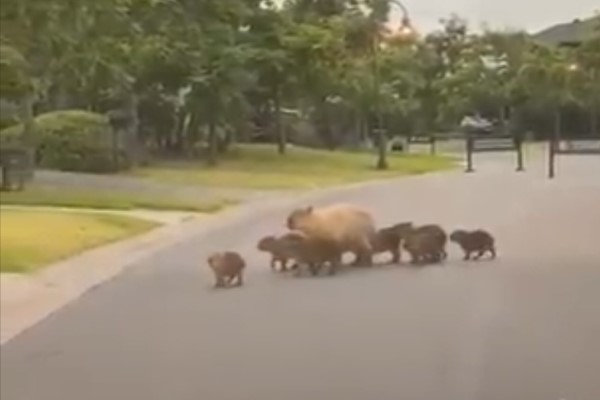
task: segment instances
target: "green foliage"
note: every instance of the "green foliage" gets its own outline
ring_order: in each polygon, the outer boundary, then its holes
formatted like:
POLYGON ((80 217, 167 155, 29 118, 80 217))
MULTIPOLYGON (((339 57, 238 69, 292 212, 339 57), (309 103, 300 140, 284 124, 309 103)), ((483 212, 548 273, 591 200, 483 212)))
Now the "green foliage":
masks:
POLYGON ((32 90, 31 80, 28 75, 28 66, 26 60, 18 50, 11 46, 0 43, 0 97, 12 99, 19 99, 32 90))
MULTIPOLYGON (((541 121, 559 106, 569 105, 593 114, 598 106, 598 34, 590 36, 577 52, 552 48, 535 50, 534 41, 524 33, 495 31, 473 34, 465 20, 453 15, 442 22, 440 29, 423 37, 399 34, 385 24, 395 4, 388 0, 213 0, 193 1, 171 0, 100 0, 82 3, 54 0, 3 0, 0 16, 2 32, 0 95, 13 98, 35 91, 36 110, 83 109, 101 113, 120 107, 130 118, 124 140, 128 154, 137 154, 138 147, 187 156, 200 147, 210 164, 215 164, 229 142, 250 137, 253 132, 278 143, 279 152, 284 154, 288 137, 282 110, 290 109, 308 117, 312 129, 329 148, 362 144, 378 124, 384 126, 390 135, 454 129, 465 113, 479 112, 490 118, 502 119, 503 109, 518 109, 521 114, 539 114, 541 121), (580 68, 574 73, 564 74, 564 66, 576 63, 580 68)), ((61 158, 70 167, 81 162, 78 156, 68 160, 61 158)), ((96 164, 105 164, 104 155, 98 155, 96 164)), ((535 123, 535 130, 544 131, 544 125, 535 123)))
MULTIPOLYGON (((70 171, 105 172, 113 172, 127 167, 127 160, 122 151, 118 151, 116 158, 113 152, 113 140, 112 131, 106 117, 99 114, 78 110, 67 110, 47 113, 39 116, 35 119, 36 132, 38 136, 38 146, 37 155, 39 164, 44 167, 70 171)), ((17 141, 23 127, 19 125, 1 131, 1 135, 4 142, 12 142, 17 141)))

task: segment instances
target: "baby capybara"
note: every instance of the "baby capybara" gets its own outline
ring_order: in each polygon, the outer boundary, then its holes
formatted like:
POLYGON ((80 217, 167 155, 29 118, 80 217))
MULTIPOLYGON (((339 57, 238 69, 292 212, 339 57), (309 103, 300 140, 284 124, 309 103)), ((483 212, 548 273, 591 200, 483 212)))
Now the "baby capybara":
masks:
POLYGON ((392 256, 392 263, 399 263, 401 259, 401 249, 400 245, 402 240, 411 231, 413 226, 411 222, 404 222, 392 226, 379 229, 374 236, 372 241, 373 251, 374 254, 390 252, 392 256))
POLYGON ((224 251, 226 252, 220 252, 214 253, 208 257, 208 264, 214 273, 216 281, 215 287, 224 287, 232 285, 234 280, 236 280, 236 286, 243 286, 243 271, 245 267, 245 261, 237 252, 224 251))
POLYGON ((422 263, 435 263, 447 258, 447 254, 445 250, 447 239, 447 235, 443 229, 437 225, 425 225, 420 227, 414 228, 408 232, 404 241, 404 248, 408 251, 411 256, 411 261, 413 264, 422 263))
MULTIPOLYGON (((324 238, 310 236, 300 231, 291 231, 281 236, 278 240, 281 247, 290 257, 296 261, 297 265, 307 265, 312 275, 317 275, 325 263, 329 263, 329 274, 332 275, 336 273, 337 268, 341 262, 343 252, 340 244, 333 240, 329 240, 324 238)), ((300 274, 300 268, 297 268, 297 273, 300 274)))
POLYGON ((270 253, 271 255, 271 268, 276 271, 276 264, 279 263, 280 267, 280 271, 287 271, 287 266, 290 256, 286 250, 281 244, 279 238, 272 236, 266 236, 259 241, 257 245, 258 250, 270 253))
POLYGON ((474 231, 456 230, 450 236, 450 240, 456 243, 461 247, 465 254, 464 260, 470 260, 473 253, 477 253, 474 258, 476 260, 480 259, 486 252, 489 252, 492 259, 496 258, 495 240, 491 234, 483 230, 479 229, 474 231))

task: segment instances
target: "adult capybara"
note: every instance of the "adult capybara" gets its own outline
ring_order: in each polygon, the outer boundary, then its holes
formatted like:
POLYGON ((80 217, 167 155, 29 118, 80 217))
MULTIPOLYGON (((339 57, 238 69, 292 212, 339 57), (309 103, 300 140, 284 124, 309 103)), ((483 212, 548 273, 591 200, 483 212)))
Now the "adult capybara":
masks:
POLYGON ((472 231, 456 230, 450 234, 450 241, 457 243, 461 247, 465 254, 464 260, 470 260, 473 253, 477 253, 474 259, 477 260, 481 258, 486 252, 489 252, 492 259, 496 259, 495 238, 488 232, 480 229, 472 231))
POLYGON ((238 253, 229 251, 219 252, 211 254, 207 259, 208 263, 214 274, 216 280, 215 287, 224 287, 232 285, 234 280, 237 280, 236 285, 241 287, 243 284, 243 271, 246 265, 245 261, 238 253))
POLYGON ((355 264, 371 265, 372 255, 372 247, 371 243, 376 231, 374 221, 370 213, 364 209, 353 205, 343 204, 336 204, 317 208, 311 207, 297 209, 290 214, 287 219, 287 225, 289 229, 302 231, 309 236, 336 241, 343 251, 348 251, 356 254, 355 264))
POLYGON ((276 271, 276 264, 279 263, 280 267, 280 271, 287 271, 287 264, 290 259, 290 255, 286 252, 286 248, 283 247, 280 238, 271 235, 264 237, 258 242, 257 246, 258 250, 270 253, 271 255, 271 268, 276 271))
POLYGON ((401 242, 406 236, 412 230, 413 226, 411 222, 404 222, 392 226, 379 229, 376 233, 372 241, 373 253, 376 254, 390 252, 392 256, 392 263, 399 263, 401 260, 401 242))
POLYGON ((437 225, 424 225, 410 230, 404 241, 404 248, 408 251, 411 256, 411 261, 413 264, 422 263, 435 263, 447 258, 447 254, 445 248, 447 241, 447 235, 441 227, 437 225))
MULTIPOLYGON (((341 261, 342 255, 342 250, 337 241, 325 238, 310 236, 301 231, 294 230, 283 235, 277 239, 278 245, 287 256, 295 260, 297 266, 306 264, 313 275, 317 275, 325 264, 329 264, 329 274, 334 275, 341 261)), ((299 267, 296 267, 298 275, 301 272, 299 267)))

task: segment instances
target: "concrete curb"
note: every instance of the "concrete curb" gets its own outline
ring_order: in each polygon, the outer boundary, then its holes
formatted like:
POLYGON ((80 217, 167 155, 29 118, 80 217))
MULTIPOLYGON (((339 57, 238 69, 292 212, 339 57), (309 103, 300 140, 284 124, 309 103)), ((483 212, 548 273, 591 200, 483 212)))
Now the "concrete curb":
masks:
POLYGON ((146 209, 132 209, 128 210, 106 209, 85 208, 73 207, 75 208, 65 207, 43 206, 13 205, 1 205, 0 210, 13 210, 38 211, 42 212, 46 211, 53 212, 92 214, 115 215, 142 219, 167 225, 171 224, 180 223, 193 218, 206 215, 205 213, 170 211, 161 211, 146 209))

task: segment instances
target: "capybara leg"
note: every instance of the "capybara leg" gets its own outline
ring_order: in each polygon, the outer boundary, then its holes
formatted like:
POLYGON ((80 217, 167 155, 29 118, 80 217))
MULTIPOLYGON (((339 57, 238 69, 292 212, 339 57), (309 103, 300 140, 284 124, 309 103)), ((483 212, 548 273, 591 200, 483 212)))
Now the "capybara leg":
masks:
POLYGON ((441 251, 442 257, 444 260, 447 259, 448 255, 444 247, 441 251))
POLYGON ((488 251, 484 249, 485 250, 480 250, 474 258, 476 260, 478 260, 488 251))
POLYGON ((373 265, 373 255, 370 246, 367 245, 366 247, 362 247, 357 254, 357 260, 359 263, 359 265, 369 267, 373 265))
POLYGON ((217 277, 216 280, 214 287, 217 288, 224 287, 225 285, 224 279, 221 277, 217 277))
POLYGON ((281 272, 286 271, 286 260, 281 258, 278 258, 279 266, 279 271, 281 272))
POLYGON ((464 260, 466 261, 470 260, 471 252, 467 251, 465 251, 465 253, 464 260))
POLYGON ((495 247, 493 246, 489 248, 489 250, 491 254, 491 259, 495 259, 497 254, 496 253, 495 247))
POLYGON ((316 263, 308 263, 309 269, 312 275, 315 276, 317 275, 320 269, 320 265, 316 263))
POLYGON ((410 254, 411 258, 411 264, 416 265, 419 263, 419 258, 416 253, 411 252, 410 254))
POLYGON ((336 260, 330 262, 329 271, 329 275, 334 275, 336 274, 339 263, 340 262, 336 260))
POLYGON ((370 241, 368 237, 360 237, 356 239, 353 251, 356 255, 356 259, 353 265, 360 266, 372 266, 372 258, 373 260, 372 251, 372 247, 370 241))
POLYGON ((399 264, 401 259, 400 250, 398 249, 393 249, 392 251, 391 249, 392 259, 392 263, 397 264, 399 264))
POLYGON ((276 271, 276 264, 277 260, 274 256, 273 258, 272 256, 270 266, 273 271, 276 271))
POLYGON ((373 256, 371 252, 369 251, 364 252, 361 257, 361 262, 363 265, 368 267, 373 266, 373 256))

